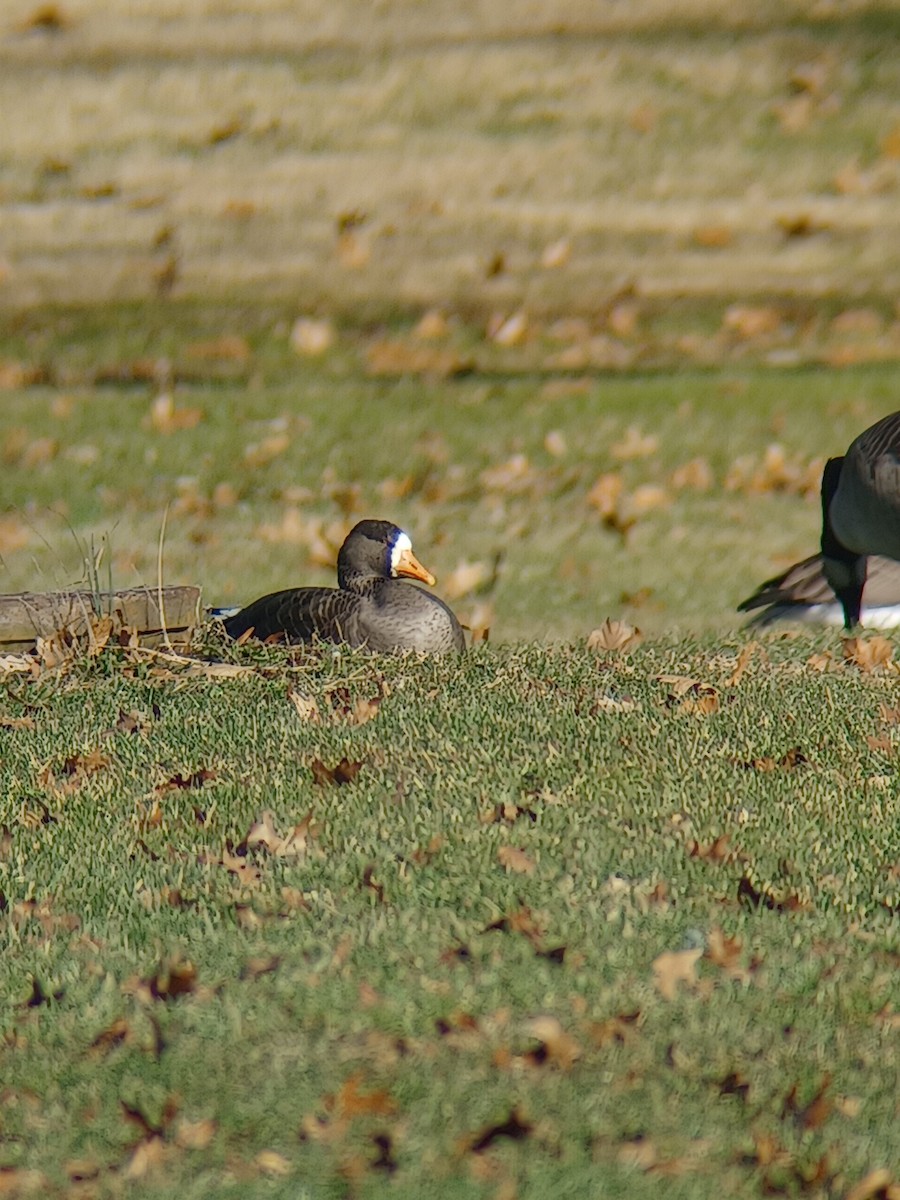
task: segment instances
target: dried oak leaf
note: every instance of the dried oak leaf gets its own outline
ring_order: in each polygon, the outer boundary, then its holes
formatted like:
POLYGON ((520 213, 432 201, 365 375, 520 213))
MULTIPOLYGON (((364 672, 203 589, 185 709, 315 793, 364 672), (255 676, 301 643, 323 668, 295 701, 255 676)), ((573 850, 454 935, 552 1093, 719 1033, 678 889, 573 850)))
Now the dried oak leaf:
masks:
POLYGON ((32 730, 36 728, 36 722, 32 717, 26 716, 15 717, 3 714, 0 714, 0 728, 19 730, 23 729, 32 730))
POLYGON ((194 1121, 190 1121, 183 1119, 179 1122, 174 1135, 174 1144, 182 1149, 191 1150, 206 1150, 211 1143, 216 1133, 217 1124, 211 1117, 194 1121))
POLYGON ((523 849, 509 845, 502 845, 497 852, 497 860, 509 873, 530 874, 534 872, 536 864, 523 849))
POLYGON ((98 1056, 105 1055, 126 1041, 131 1036, 131 1030, 127 1020, 118 1017, 112 1024, 95 1036, 89 1047, 88 1052, 98 1056))
POLYGON ((689 857, 716 863, 728 863, 736 860, 740 855, 730 847, 730 834, 721 834, 710 844, 704 845, 695 840, 688 843, 688 853, 689 857))
POLYGON ((145 979, 139 981, 138 994, 145 994, 153 999, 165 1001, 193 993, 196 989, 197 973, 193 963, 177 955, 159 964, 154 974, 145 979))
POLYGON ((243 840, 235 850, 238 855, 246 854, 249 850, 261 849, 274 856, 281 857, 301 857, 307 852, 309 839, 316 837, 317 830, 313 817, 313 812, 311 808, 303 819, 282 835, 276 829, 272 812, 266 809, 251 826, 243 840))
POLYGON ((207 361, 211 360, 245 362, 251 357, 251 348, 249 342, 241 335, 223 335, 218 338, 190 343, 185 347, 184 352, 186 356, 194 359, 207 361))
POLYGON ((665 951, 652 962, 655 987, 666 1000, 673 1000, 677 994, 679 985, 683 983, 690 988, 697 983, 696 966, 702 955, 702 950, 698 948, 678 951, 665 951))
POLYGON ((324 1105, 327 1111, 332 1112, 339 1118, 344 1117, 352 1118, 365 1115, 390 1116, 397 1112, 396 1102, 386 1089, 361 1090, 362 1072, 356 1071, 347 1078, 336 1094, 324 1097, 324 1105))
POLYGON ((588 1027, 588 1035, 594 1046, 601 1048, 612 1043, 623 1043, 634 1037, 637 1031, 637 1026, 642 1014, 639 1009, 631 1012, 619 1014, 601 1021, 592 1022, 588 1027))
POLYGON ((652 434, 645 435, 635 426, 629 426, 621 440, 610 445, 609 452, 613 458, 619 461, 628 461, 652 456, 659 450, 659 436, 652 434))
POLYGON ((353 782, 356 778, 364 764, 364 760, 358 761, 351 761, 345 756, 332 768, 327 767, 320 759, 316 758, 311 764, 314 784, 318 786, 342 786, 353 782))
POLYGON ((810 761, 799 746, 795 746, 776 759, 772 756, 763 756, 749 760, 734 760, 734 765, 747 770, 754 770, 760 772, 769 772, 778 769, 792 769, 802 766, 809 765, 810 761))
POLYGON ((507 801, 495 805, 481 813, 479 818, 482 824, 488 825, 503 822, 512 825, 519 817, 526 816, 533 824, 537 819, 537 813, 533 810, 507 801))
POLYGON ((525 1031, 539 1042, 539 1047, 525 1056, 528 1061, 534 1065, 549 1064, 569 1071, 581 1054, 581 1048, 577 1041, 564 1030, 558 1018, 549 1014, 534 1017, 525 1024, 525 1031))
POLYGON ((724 686, 729 688, 737 686, 741 681, 748 666, 758 647, 758 643, 754 641, 750 641, 740 652, 735 663, 733 670, 726 680, 724 686))
POLYGON ((587 640, 587 649, 591 651, 608 652, 613 652, 627 655, 643 642, 643 635, 639 629, 621 620, 606 618, 601 626, 590 633, 587 640))
POLYGON ((845 1200, 900 1200, 900 1183, 888 1168, 876 1168, 867 1174, 846 1193, 845 1200))
POLYGON ((843 656, 845 660, 866 673, 882 669, 894 671, 898 668, 893 662, 893 647, 890 641, 879 635, 867 639, 860 637, 846 638, 843 642, 843 656))
POLYGON ((775 894, 769 889, 765 887, 757 887, 748 875, 744 875, 739 882, 737 892, 739 902, 754 908, 764 907, 772 911, 782 912, 809 911, 812 907, 811 903, 795 893, 788 892, 780 896, 775 894))
POLYGON ((172 393, 162 392, 152 403, 149 415, 143 422, 144 426, 165 435, 193 428, 200 423, 204 415, 203 410, 198 408, 177 408, 172 393))
POLYGON ((810 1130, 819 1128, 833 1111, 834 1103, 826 1094, 831 1084, 831 1075, 826 1073, 812 1098, 805 1104, 798 1103, 798 1084, 794 1083, 785 1098, 781 1111, 782 1120, 790 1118, 802 1129, 810 1130))
POLYGON ((705 956, 706 960, 723 970, 730 978, 746 984, 750 977, 750 971, 741 964, 743 944, 739 937, 727 937, 719 927, 713 927, 708 934, 705 956))
POLYGON ((258 956, 252 957, 245 962, 239 974, 240 980, 255 980, 267 974, 274 973, 281 964, 281 956, 274 955, 258 956))
POLYGON ((217 779, 217 772, 213 769, 202 768, 186 776, 179 772, 160 784, 153 790, 157 793, 163 793, 170 790, 180 790, 196 788, 201 788, 206 782, 217 779))
POLYGON ((376 377, 412 375, 421 375, 439 379, 447 379, 466 374, 472 369, 472 361, 451 348, 419 344, 395 340, 385 340, 371 343, 366 350, 366 369, 368 374, 376 377))
POLYGON ((45 3, 37 6, 18 23, 17 29, 22 32, 27 32, 36 29, 53 32, 60 32, 71 24, 71 18, 55 3, 45 3))
POLYGON ((369 863, 364 869, 361 882, 361 887, 371 891, 376 899, 377 903, 382 904, 385 902, 385 890, 383 885, 375 879, 374 874, 375 869, 374 864, 369 863))
POLYGON ((518 1141, 527 1138, 532 1132, 534 1128, 533 1124, 523 1117, 515 1106, 504 1121, 486 1128, 469 1141, 468 1148, 473 1154, 481 1154, 496 1142, 503 1139, 518 1141))
POLYGON ((63 763, 63 774, 70 777, 91 775, 103 769, 109 765, 110 761, 109 757, 97 749, 83 753, 70 756, 63 763))

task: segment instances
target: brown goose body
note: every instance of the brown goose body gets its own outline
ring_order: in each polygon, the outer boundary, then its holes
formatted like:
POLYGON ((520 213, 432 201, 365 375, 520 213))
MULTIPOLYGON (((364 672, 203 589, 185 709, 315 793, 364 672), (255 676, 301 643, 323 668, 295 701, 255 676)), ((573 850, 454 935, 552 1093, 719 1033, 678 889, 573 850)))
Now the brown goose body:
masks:
POLYGON ((408 536, 389 522, 366 520, 358 523, 346 537, 338 556, 338 588, 316 587, 288 589, 263 596, 224 621, 226 633, 236 639, 248 633, 261 640, 278 637, 288 642, 306 642, 316 639, 389 654, 409 650, 433 654, 461 652, 465 649, 464 634, 454 614, 442 600, 403 580, 403 576, 434 584, 434 577, 414 558, 408 536))
MULTIPOLYGON (((783 619, 831 625, 844 625, 843 608, 827 579, 822 554, 816 554, 793 565, 781 574, 765 582, 737 607, 739 612, 755 611, 751 624, 763 627, 783 619)), ((871 556, 869 561, 860 623, 875 628, 893 628, 900 625, 900 562, 880 556, 871 556)))
POLYGON ((867 429, 853 441, 844 456, 828 460, 822 478, 822 507, 823 517, 821 546, 826 578, 843 606, 845 623, 848 628, 859 622, 867 574, 868 556, 880 555, 896 561, 900 560, 900 413, 892 413, 867 429))

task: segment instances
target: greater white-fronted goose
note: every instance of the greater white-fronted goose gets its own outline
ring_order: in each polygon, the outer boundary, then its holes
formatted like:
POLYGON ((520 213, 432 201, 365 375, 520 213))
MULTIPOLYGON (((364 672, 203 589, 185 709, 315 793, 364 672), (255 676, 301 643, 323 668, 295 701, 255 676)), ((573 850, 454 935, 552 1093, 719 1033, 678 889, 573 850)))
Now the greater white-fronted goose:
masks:
MULTIPOLYGON (((738 611, 758 610, 750 621, 750 625, 765 626, 783 619, 837 626, 845 624, 844 611, 826 577, 822 554, 817 554, 795 564, 782 574, 766 581, 749 597, 740 604, 738 611)), ((869 557, 861 623, 872 628, 893 628, 900 625, 900 563, 880 556, 869 557)))
POLYGON ((823 473, 821 492, 823 517, 821 547, 826 578, 841 603, 847 629, 859 623, 867 570, 867 557, 875 554, 900 561, 900 412, 887 416, 866 430, 853 441, 844 456, 828 460, 823 473))
POLYGON ((317 639, 387 653, 410 650, 433 654, 464 651, 465 641, 461 627, 451 609, 441 600, 402 579, 416 579, 433 586, 435 577, 415 558, 408 535, 388 521, 362 520, 350 531, 339 551, 337 562, 338 588, 316 587, 289 589, 264 596, 224 620, 225 631, 234 639, 248 633, 261 640, 277 637, 293 643, 317 639))

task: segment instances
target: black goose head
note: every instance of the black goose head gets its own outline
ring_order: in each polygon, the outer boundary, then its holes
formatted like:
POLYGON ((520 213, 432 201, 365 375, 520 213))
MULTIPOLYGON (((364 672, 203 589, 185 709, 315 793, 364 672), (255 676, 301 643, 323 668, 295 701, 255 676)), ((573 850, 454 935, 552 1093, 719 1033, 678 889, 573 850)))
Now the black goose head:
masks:
POLYGON ((354 581, 365 579, 408 577, 433 586, 435 578, 417 559, 413 553, 409 536, 391 522, 376 520, 364 520, 357 523, 347 536, 339 552, 337 561, 338 583, 341 588, 352 587, 354 581))
POLYGON ((831 505, 839 485, 844 459, 842 455, 828 460, 823 471, 821 487, 822 517, 821 548, 826 579, 843 607, 845 627, 849 629, 860 622, 862 599, 867 571, 867 557, 848 549, 838 538, 833 528, 830 513, 831 505))

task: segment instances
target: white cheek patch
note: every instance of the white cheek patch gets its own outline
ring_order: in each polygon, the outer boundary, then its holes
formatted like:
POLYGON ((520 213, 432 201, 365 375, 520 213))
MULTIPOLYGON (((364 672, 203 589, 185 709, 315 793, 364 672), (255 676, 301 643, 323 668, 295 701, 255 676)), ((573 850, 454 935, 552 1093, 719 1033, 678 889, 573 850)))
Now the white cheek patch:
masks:
POLYGON ((391 567, 391 576, 396 577, 402 554, 406 551, 411 551, 412 547, 411 541, 408 535, 401 531, 397 536, 392 546, 390 563, 391 567))

